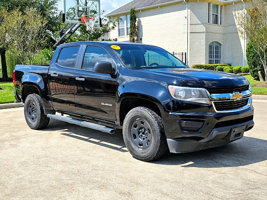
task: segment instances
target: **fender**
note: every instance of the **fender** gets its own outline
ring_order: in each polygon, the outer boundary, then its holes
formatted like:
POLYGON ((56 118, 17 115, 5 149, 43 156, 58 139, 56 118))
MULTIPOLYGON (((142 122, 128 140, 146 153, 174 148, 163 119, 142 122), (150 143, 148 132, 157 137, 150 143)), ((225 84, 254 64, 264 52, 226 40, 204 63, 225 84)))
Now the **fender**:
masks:
POLYGON ((32 84, 37 85, 39 90, 40 90, 41 93, 45 93, 45 86, 42 76, 41 76, 37 74, 29 73, 25 73, 22 78, 22 85, 28 84, 32 84))
POLYGON ((162 117, 165 116, 169 109, 165 106, 170 102, 172 98, 168 90, 168 86, 163 83, 155 81, 147 81, 137 80, 139 81, 135 81, 127 82, 125 83, 120 85, 118 89, 118 99, 117 103, 116 112, 117 119, 120 119, 120 110, 121 104, 125 99, 130 98, 136 98, 145 100, 150 102, 156 105, 158 108, 162 117))
POLYGON ((47 90, 45 84, 43 80, 43 77, 37 74, 31 73, 25 73, 22 78, 22 82, 21 80, 22 86, 22 93, 23 95, 23 91, 27 86, 34 87, 38 92, 41 97, 42 101, 43 101, 44 109, 45 114, 54 114, 54 111, 52 106, 48 100, 44 97, 47 97, 47 90))

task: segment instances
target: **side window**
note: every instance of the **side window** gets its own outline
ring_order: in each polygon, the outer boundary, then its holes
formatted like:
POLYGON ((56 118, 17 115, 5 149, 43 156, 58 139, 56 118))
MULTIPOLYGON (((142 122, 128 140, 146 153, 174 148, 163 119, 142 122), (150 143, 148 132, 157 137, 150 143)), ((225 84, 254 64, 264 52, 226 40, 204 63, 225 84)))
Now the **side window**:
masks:
POLYGON ((77 46, 70 46, 72 47, 68 47, 62 48, 62 49, 59 55, 57 62, 60 65, 66 67, 74 68, 77 66, 75 66, 78 54, 79 48, 81 47, 77 46))
POLYGON ((95 64, 98 62, 108 62, 113 63, 113 60, 111 56, 102 48, 94 46, 88 46, 85 53, 83 62, 82 69, 90 71, 93 71, 94 69, 95 64))

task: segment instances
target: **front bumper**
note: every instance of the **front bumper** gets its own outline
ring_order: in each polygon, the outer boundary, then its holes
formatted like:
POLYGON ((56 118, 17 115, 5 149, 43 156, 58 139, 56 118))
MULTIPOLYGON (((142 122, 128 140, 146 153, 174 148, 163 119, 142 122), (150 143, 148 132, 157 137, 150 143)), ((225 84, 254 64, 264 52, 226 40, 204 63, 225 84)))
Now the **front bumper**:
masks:
POLYGON ((220 127, 218 128, 214 128, 206 138, 200 140, 188 139, 174 139, 168 138, 167 141, 168 146, 171 153, 183 153, 196 151, 217 147, 222 146, 234 141, 243 137, 244 132, 250 130, 254 125, 253 119, 249 121, 229 126, 220 127))

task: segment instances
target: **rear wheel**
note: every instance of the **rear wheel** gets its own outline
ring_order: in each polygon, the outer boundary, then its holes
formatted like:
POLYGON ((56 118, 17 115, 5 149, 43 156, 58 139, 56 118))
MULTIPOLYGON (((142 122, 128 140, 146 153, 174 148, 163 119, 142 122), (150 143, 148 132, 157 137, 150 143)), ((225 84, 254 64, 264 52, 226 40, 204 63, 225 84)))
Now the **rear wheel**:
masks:
POLYGON ((137 107, 129 111, 125 118, 123 125, 123 136, 125 144, 127 148, 132 155, 134 157, 140 160, 145 161, 151 161, 159 158, 165 154, 168 150, 165 136, 164 132, 161 118, 153 111, 147 108, 143 107, 137 107))
POLYGON ((32 94, 28 95, 25 101, 24 108, 24 113, 25 119, 28 125, 31 129, 42 129, 46 127, 49 123, 50 118, 49 118, 44 114, 44 110, 41 98, 39 95, 35 94, 32 94))

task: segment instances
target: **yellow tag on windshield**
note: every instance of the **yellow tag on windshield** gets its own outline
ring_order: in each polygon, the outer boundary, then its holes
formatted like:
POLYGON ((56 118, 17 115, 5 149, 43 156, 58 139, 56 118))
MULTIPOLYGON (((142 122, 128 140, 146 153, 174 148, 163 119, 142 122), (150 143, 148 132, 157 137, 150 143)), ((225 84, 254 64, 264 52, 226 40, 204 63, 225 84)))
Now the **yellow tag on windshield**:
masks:
POLYGON ((111 48, 116 50, 120 50, 122 48, 120 46, 116 45, 111 45, 111 48))

